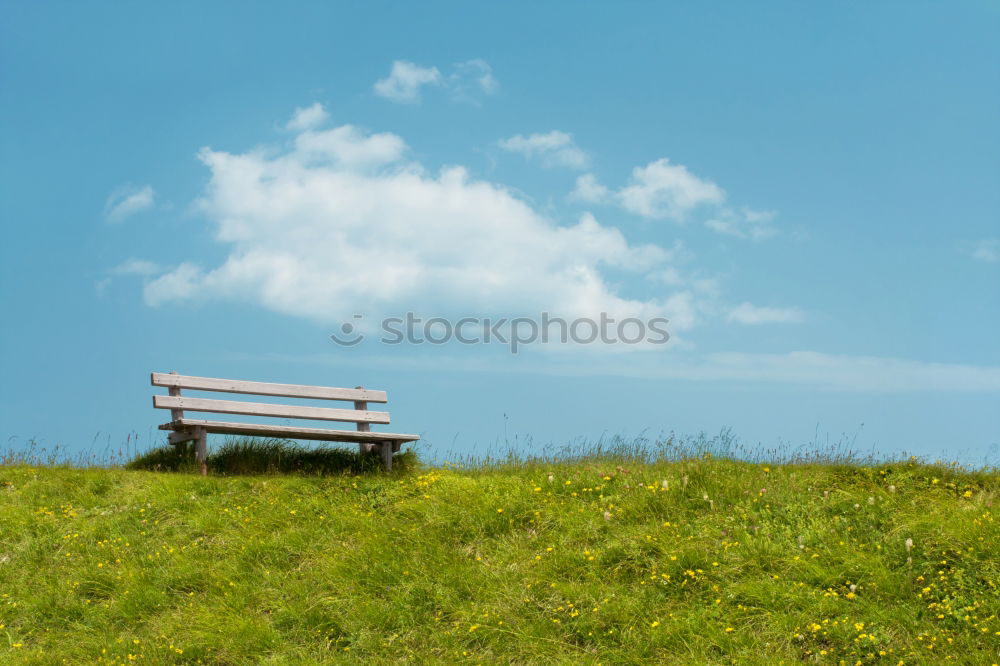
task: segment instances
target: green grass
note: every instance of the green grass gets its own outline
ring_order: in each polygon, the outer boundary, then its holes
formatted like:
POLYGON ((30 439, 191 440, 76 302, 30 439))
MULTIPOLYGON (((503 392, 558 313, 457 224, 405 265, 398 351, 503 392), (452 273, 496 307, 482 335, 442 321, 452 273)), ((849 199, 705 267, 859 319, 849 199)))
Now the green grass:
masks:
POLYGON ((906 461, 874 465, 809 462, 764 465, 708 456, 638 455, 636 451, 593 451, 563 460, 513 460, 423 469, 410 453, 388 477, 346 451, 306 454, 289 444, 232 442, 209 460, 215 475, 201 478, 161 453, 148 454, 132 465, 176 472, 6 464, 0 472, 0 663, 145 663, 278 664, 341 663, 625 664, 930 663, 988 664, 1000 661, 1000 532, 995 505, 1000 485, 996 472, 906 461))
MULTIPOLYGON (((356 452, 337 447, 324 446, 304 447, 289 441, 259 438, 230 438, 223 446, 209 454, 207 463, 213 474, 220 475, 281 474, 328 475, 337 474, 368 474, 380 472, 383 464, 379 455, 360 455, 356 452)), ((125 464, 125 469, 134 470, 195 472, 199 470, 195 457, 192 444, 188 443, 180 453, 169 445, 142 454, 125 464)), ((393 464, 397 472, 410 470, 418 464, 415 453, 408 451, 394 455, 393 464)))

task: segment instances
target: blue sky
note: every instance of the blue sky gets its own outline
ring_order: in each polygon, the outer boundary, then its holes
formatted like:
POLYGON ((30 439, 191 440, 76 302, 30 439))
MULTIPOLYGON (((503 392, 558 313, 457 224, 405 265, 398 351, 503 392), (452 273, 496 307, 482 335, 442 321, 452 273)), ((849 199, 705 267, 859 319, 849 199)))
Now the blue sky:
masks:
POLYGON ((1000 28, 1000 2, 951 3, 506 3, 477 7, 461 3, 333 5, 329 3, 5 3, 0 30, 3 309, 0 421, 4 436, 87 451, 96 437, 117 446, 133 431, 152 446, 164 416, 150 406, 149 371, 388 389, 394 430, 421 433, 432 453, 479 451, 504 438, 558 444, 614 434, 716 432, 727 426, 746 444, 797 446, 849 437, 862 449, 979 461, 1000 458, 1000 28), (668 318, 671 340, 665 345, 529 345, 515 356, 501 345, 385 345, 375 336, 378 319, 409 311, 428 317, 597 317, 668 318), (365 342, 346 349, 328 338, 345 321, 362 321, 365 342))

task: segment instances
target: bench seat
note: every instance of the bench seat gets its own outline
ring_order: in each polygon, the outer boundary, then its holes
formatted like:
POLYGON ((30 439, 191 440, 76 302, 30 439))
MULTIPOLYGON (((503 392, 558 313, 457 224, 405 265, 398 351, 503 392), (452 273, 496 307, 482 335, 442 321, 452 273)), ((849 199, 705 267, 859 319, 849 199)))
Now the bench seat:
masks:
POLYGON ((355 431, 275 425, 238 423, 184 418, 158 426, 160 430, 182 431, 203 428, 210 433, 315 440, 347 442, 372 442, 379 441, 404 442, 420 440, 420 435, 355 431))

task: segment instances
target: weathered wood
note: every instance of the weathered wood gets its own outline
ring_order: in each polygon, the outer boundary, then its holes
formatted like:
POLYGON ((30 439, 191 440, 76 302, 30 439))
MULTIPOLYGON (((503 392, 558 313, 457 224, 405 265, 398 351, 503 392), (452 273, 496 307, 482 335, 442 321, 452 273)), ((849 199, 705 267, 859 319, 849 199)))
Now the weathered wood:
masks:
MULTIPOLYGON (((369 453, 374 449, 374 444, 368 440, 364 442, 359 442, 359 454, 364 455, 369 453)), ((366 401, 362 400, 354 401, 354 409, 364 411, 368 410, 368 405, 366 401)), ((370 424, 363 422, 357 422, 357 432, 370 432, 370 424)), ((359 386, 356 389, 364 390, 364 386, 359 386)))
POLYGON ((153 396, 154 408, 171 409, 171 422, 159 426, 161 430, 173 431, 168 436, 169 443, 178 445, 193 439, 196 459, 202 474, 207 474, 207 435, 213 433, 359 443, 360 453, 367 453, 377 450, 387 470, 391 470, 393 454, 399 451, 403 442, 419 440, 419 435, 371 432, 370 423, 389 424, 389 413, 368 410, 368 402, 387 403, 387 392, 368 390, 360 386, 353 389, 283 384, 186 376, 175 373, 151 373, 151 384, 168 388, 169 396, 153 396), (184 418, 184 410, 281 418, 352 422, 356 424, 356 431, 309 427, 245 423, 184 418), (182 389, 271 396, 352 401, 354 409, 346 409, 197 398, 181 395, 182 389))
POLYGON ((181 431, 173 432, 168 435, 168 440, 171 445, 179 445, 189 441, 196 440, 198 436, 196 432, 188 430, 183 430, 181 431))
POLYGON ((387 403, 386 391, 272 383, 188 376, 178 375, 174 373, 151 373, 151 385, 158 386, 229 393, 286 397, 387 403))
POLYGON ((403 442, 420 440, 420 435, 411 434, 369 432, 361 433, 355 431, 275 425, 239 423, 185 418, 180 421, 166 423, 159 426, 159 430, 186 430, 195 427, 204 427, 207 432, 217 434, 227 434, 268 437, 283 437, 297 439, 324 441, 357 442, 403 442))
POLYGON ((379 444, 381 456, 382 456, 384 466, 386 471, 391 471, 393 451, 393 441, 384 441, 379 444))
POLYGON ((179 397, 156 395, 154 399, 154 407, 159 408, 182 409, 192 411, 259 416, 264 416, 332 421, 377 423, 386 424, 390 422, 388 412, 364 411, 318 407, 282 405, 185 397, 179 397))
POLYGON ((207 476, 207 430, 203 427, 196 428, 198 437, 195 441, 195 456, 200 468, 200 471, 203 476, 207 476))
MULTIPOLYGON (((177 397, 181 397, 181 388, 178 386, 170 386, 168 391, 170 396, 177 397)), ((171 420, 178 420, 183 418, 183 410, 179 409, 173 409, 171 412, 171 420)), ((170 372, 171 375, 177 376, 177 372, 170 372)))

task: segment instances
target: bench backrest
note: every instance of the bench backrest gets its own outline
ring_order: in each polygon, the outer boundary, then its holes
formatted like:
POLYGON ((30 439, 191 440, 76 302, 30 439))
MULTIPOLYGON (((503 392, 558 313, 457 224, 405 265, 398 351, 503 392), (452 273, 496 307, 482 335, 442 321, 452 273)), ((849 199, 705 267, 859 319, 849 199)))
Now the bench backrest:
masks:
POLYGON ((350 422, 358 423, 358 430, 368 431, 369 424, 389 424, 389 412, 367 410, 367 403, 387 403, 386 392, 361 388, 344 388, 283 384, 187 376, 171 373, 151 373, 151 385, 169 388, 169 395, 153 395, 154 408, 171 409, 171 421, 183 420, 185 410, 240 415, 350 422), (332 400, 354 402, 352 409, 273 404, 190 397, 182 396, 182 389, 238 394, 332 400))

